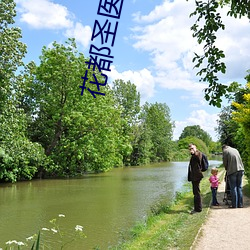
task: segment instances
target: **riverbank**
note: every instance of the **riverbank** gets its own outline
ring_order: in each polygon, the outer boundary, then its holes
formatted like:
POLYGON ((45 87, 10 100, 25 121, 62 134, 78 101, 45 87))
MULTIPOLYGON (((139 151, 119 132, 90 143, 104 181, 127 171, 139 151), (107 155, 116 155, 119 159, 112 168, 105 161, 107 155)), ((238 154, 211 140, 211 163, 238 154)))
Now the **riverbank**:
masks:
MULTIPOLYGON (((154 249, 162 250, 167 249, 192 249, 196 250, 205 249, 210 250, 214 249, 214 244, 216 244, 216 249, 238 249, 245 250, 249 249, 250 240, 246 232, 250 231, 250 190, 248 181, 245 178, 243 183, 244 203, 244 209, 230 209, 224 200, 225 194, 225 183, 224 179, 225 171, 221 169, 219 176, 221 183, 218 190, 218 201, 222 204, 218 207, 210 207, 211 197, 210 184, 207 177, 202 180, 201 185, 201 189, 203 196, 203 210, 200 214, 190 215, 189 213, 192 208, 193 202, 193 196, 191 190, 187 190, 184 193, 177 195, 175 202, 165 211, 161 211, 158 215, 151 215, 144 224, 140 224, 131 231, 131 238, 117 247, 111 249, 141 250, 154 249)), ((186 189, 191 188, 191 185, 186 189)))
MULTIPOLYGON (((128 238, 118 246, 110 249, 120 249, 133 250, 144 249, 142 250, 151 249, 157 250, 170 249, 190 249, 198 234, 200 229, 207 218, 210 207, 211 197, 210 184, 207 176, 201 181, 201 187, 203 206, 203 210, 200 214, 190 215, 190 212, 193 208, 193 196, 190 182, 185 187, 185 191, 177 194, 175 200, 170 206, 164 207, 163 205, 159 207, 158 213, 152 213, 144 223, 140 223, 131 230, 129 240, 128 238)), ((220 169, 220 178, 223 178, 224 171, 220 169)))

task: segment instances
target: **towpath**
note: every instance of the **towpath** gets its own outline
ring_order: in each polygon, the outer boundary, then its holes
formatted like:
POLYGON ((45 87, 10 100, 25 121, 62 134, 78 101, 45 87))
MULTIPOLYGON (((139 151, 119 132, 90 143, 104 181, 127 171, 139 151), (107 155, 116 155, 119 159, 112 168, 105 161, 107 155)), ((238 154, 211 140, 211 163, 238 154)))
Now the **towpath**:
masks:
POLYGON ((194 250, 218 250, 222 249, 239 250, 250 250, 250 198, 244 196, 244 207, 235 209, 229 208, 228 207, 223 200, 225 196, 225 182, 223 181, 220 185, 218 189, 218 193, 217 197, 220 204, 220 206, 216 207, 211 207, 208 212, 208 216, 207 221, 203 224, 191 249, 194 250))

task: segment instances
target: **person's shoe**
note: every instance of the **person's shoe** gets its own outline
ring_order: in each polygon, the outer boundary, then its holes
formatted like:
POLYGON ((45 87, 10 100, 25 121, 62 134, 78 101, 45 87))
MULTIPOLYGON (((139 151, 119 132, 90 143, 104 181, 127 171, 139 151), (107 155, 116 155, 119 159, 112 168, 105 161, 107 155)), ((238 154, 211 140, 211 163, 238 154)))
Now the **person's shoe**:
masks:
POLYGON ((192 210, 190 213, 191 215, 196 213, 200 213, 201 211, 192 210))
POLYGON ((229 208, 236 208, 236 207, 231 205, 229 206, 227 207, 229 208))
POLYGON ((238 206, 238 208, 243 208, 243 205, 239 205, 241 206, 238 206))
POLYGON ((221 204, 217 203, 216 204, 212 204, 212 206, 219 206, 221 204))

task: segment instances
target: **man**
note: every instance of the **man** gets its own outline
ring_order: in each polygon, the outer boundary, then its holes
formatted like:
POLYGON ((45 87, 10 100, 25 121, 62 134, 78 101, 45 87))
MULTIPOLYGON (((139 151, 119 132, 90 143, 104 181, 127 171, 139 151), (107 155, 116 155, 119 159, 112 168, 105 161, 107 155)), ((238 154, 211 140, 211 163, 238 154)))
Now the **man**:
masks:
POLYGON ((194 198, 194 208, 191 212, 191 214, 192 214, 203 211, 202 210, 202 206, 200 190, 200 182, 203 177, 202 171, 201 170, 201 166, 202 152, 198 151, 195 144, 189 144, 189 148, 191 155, 190 161, 188 169, 188 181, 190 181, 192 182, 192 186, 194 198))
POLYGON ((227 145, 223 145, 222 147, 223 153, 223 164, 227 172, 227 177, 229 182, 231 195, 232 199, 232 204, 228 207, 233 208, 242 208, 243 206, 242 184, 242 179, 244 172, 244 165, 243 165, 241 157, 237 149, 234 148, 227 145))

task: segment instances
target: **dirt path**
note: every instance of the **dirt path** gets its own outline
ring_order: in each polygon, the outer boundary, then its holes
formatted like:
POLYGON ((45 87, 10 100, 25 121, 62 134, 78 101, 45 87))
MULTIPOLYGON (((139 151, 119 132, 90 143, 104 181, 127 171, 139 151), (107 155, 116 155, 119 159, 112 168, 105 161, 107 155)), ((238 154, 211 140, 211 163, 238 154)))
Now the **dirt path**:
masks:
POLYGON ((208 212, 208 216, 207 220, 202 227, 191 249, 196 250, 209 250, 213 249, 220 250, 218 249, 243 250, 249 250, 250 248, 250 199, 244 196, 244 201, 243 199, 244 206, 243 208, 231 209, 223 202, 225 187, 225 182, 223 181, 218 189, 218 194, 217 198, 220 205, 219 207, 211 207, 208 212))

